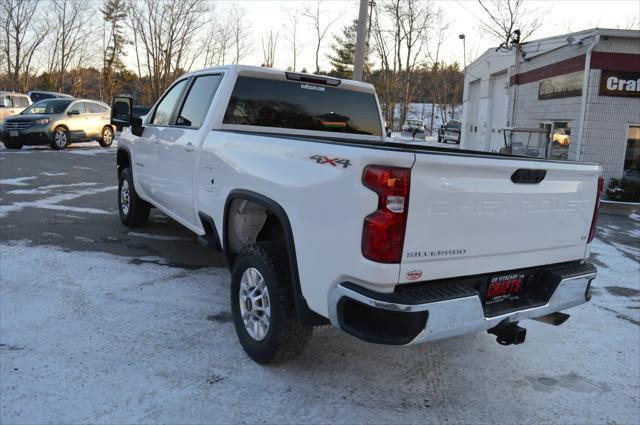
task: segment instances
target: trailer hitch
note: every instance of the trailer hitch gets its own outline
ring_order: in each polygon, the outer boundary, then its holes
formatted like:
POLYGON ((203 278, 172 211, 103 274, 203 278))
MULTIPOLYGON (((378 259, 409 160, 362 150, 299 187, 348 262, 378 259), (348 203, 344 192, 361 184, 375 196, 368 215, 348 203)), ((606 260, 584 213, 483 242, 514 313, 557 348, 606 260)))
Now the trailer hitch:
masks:
POLYGON ((496 340, 499 344, 504 345, 515 345, 520 344, 524 342, 526 337, 526 329, 518 326, 517 321, 513 323, 502 323, 495 327, 486 331, 491 334, 496 335, 496 340))

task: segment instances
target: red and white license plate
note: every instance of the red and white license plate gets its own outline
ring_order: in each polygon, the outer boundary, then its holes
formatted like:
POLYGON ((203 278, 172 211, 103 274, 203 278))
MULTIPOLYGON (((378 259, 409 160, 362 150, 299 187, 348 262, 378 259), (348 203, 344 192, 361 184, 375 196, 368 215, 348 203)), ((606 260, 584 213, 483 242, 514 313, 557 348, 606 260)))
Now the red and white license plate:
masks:
POLYGON ((521 273, 513 273, 509 274, 490 278, 485 298, 485 304, 488 305, 510 300, 518 299, 523 292, 526 276, 521 273))

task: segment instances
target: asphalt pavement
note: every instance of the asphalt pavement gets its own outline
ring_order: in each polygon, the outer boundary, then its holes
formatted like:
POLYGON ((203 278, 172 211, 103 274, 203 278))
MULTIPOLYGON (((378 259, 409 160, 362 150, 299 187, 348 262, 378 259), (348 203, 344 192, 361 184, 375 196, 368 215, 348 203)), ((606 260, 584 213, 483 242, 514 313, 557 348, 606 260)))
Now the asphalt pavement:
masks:
POLYGON ((569 311, 571 318, 559 328, 529 320, 520 324, 529 330, 524 345, 501 347, 490 334, 477 333, 410 347, 390 347, 365 343, 328 326, 316 329, 309 346, 301 356, 283 365, 259 366, 248 359, 237 342, 229 311, 229 275, 222 254, 200 247, 194 235, 155 209, 148 225, 135 231, 122 226, 117 215, 116 148, 104 149, 94 143, 56 152, 46 149, 2 150, 0 144, 0 424, 69 423, 475 423, 639 424, 640 415, 640 217, 601 216, 591 258, 599 268, 592 301, 569 311))

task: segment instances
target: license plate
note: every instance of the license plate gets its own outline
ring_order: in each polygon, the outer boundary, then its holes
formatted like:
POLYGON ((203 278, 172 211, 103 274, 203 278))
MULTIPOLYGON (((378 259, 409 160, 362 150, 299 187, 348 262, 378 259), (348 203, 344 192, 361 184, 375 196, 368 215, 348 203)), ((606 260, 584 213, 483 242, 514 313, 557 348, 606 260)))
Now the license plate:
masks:
POLYGON ((489 305, 511 300, 517 300, 524 291, 524 287, 526 279, 525 275, 521 273, 511 273, 511 274, 493 277, 489 281, 485 298, 485 304, 489 305))
POLYGON ((9 134, 10 137, 19 137, 19 132, 17 131, 10 131, 9 134))
POLYGON ((447 137, 455 139, 457 138, 457 134, 455 133, 450 132, 446 132, 445 135, 445 137, 447 137))

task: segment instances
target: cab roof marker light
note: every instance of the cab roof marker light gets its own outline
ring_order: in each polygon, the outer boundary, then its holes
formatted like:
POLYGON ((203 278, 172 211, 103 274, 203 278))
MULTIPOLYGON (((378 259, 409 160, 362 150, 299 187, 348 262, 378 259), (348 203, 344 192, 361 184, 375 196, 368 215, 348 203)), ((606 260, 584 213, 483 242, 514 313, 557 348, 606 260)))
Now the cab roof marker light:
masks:
POLYGON ((304 82, 316 84, 326 85, 333 86, 338 86, 341 82, 341 80, 333 78, 326 78, 311 76, 304 74, 289 72, 285 72, 286 77, 288 80, 304 82))

